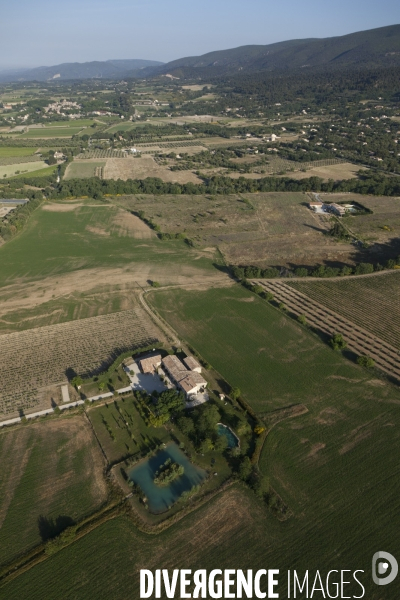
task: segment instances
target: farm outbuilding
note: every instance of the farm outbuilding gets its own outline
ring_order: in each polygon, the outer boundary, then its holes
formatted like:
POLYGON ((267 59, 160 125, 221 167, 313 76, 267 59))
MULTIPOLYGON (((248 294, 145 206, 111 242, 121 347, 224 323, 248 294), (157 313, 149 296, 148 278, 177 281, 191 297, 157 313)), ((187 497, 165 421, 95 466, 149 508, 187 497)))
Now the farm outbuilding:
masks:
POLYGON ((161 365, 162 359, 161 355, 157 355, 149 357, 148 357, 141 360, 139 364, 141 369, 144 374, 150 373, 154 373, 159 366, 161 365))
POLYGON ((184 358, 183 362, 189 370, 194 372, 201 373, 202 369, 201 365, 199 363, 194 357, 190 356, 189 356, 185 358, 184 358))

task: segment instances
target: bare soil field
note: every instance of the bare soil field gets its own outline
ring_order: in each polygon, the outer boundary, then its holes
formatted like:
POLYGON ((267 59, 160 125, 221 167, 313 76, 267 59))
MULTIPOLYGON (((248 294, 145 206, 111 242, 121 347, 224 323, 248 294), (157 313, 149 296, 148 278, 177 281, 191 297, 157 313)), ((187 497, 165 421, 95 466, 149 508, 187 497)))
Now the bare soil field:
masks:
POLYGON ((0 378, 0 415, 15 415, 21 410, 31 412, 39 407, 47 408, 45 390, 50 386, 66 382, 68 374, 74 372, 85 377, 98 370, 104 370, 104 366, 122 352, 154 343, 160 340, 160 335, 143 309, 137 307, 128 311, 96 317, 3 335, 1 339, 1 354, 2 366, 0 378))
POLYGON ((285 176, 298 180, 311 177, 320 177, 325 181, 332 179, 336 181, 339 180, 357 178, 357 172, 359 171, 360 167, 351 163, 344 163, 340 164, 327 166, 307 167, 307 172, 302 172, 298 170, 286 173, 285 176))
POLYGON ((292 282, 288 284, 298 291, 346 318, 400 350, 400 271, 393 271, 378 276, 350 278, 332 281, 325 280, 313 281, 309 280, 292 282))
POLYGON ((326 215, 316 215, 307 208, 308 197, 300 193, 261 193, 213 197, 197 196, 174 196, 126 198, 122 201, 126 207, 135 206, 136 210, 143 210, 146 216, 158 224, 163 232, 184 233, 199 246, 206 248, 212 246, 219 248, 228 264, 256 264, 261 266, 302 264, 313 265, 319 262, 353 262, 354 247, 346 243, 339 243, 333 238, 324 234, 330 227, 330 217, 326 215))
POLYGON ((195 183, 201 183, 200 179, 190 171, 171 172, 170 170, 158 165, 151 156, 144 156, 141 158, 133 159, 107 159, 104 171, 104 179, 120 179, 124 180, 131 179, 144 179, 148 177, 157 177, 165 181, 171 182, 186 183, 190 182, 195 183))

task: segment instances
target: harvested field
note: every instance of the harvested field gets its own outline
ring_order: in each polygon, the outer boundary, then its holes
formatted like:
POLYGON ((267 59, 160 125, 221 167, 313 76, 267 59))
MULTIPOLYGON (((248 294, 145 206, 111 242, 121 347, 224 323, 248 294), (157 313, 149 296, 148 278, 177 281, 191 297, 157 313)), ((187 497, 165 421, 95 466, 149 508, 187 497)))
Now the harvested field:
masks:
MULTIPOLYGON (((296 315, 304 315, 309 325, 331 336, 335 333, 342 334, 350 350, 359 355, 368 355, 374 360, 377 367, 382 371, 400 381, 399 349, 387 342, 341 315, 299 291, 296 287, 292 287, 281 281, 265 280, 257 280, 253 282, 263 287, 267 291, 272 293, 278 302, 284 303, 287 308, 296 315)), ((362 310, 365 316, 365 296, 362 310)), ((337 306, 332 298, 331 306, 337 306)), ((380 314, 380 308, 378 303, 378 311, 380 314)), ((370 312, 366 313, 368 319, 370 312)), ((370 306, 370 299, 367 304, 370 306)))
POLYGON ((183 171, 173 172, 166 168, 159 166, 151 156, 144 156, 140 158, 114 159, 114 158, 107 159, 103 177, 106 179, 120 179, 124 180, 131 179, 144 179, 148 177, 157 177, 165 181, 171 182, 186 183, 190 182, 195 183, 201 183, 200 179, 190 171, 183 171))
POLYGON ((89 178, 97 176, 97 169, 100 169, 104 167, 107 161, 99 161, 89 160, 81 161, 75 160, 70 164, 69 164, 65 173, 64 178, 65 180, 76 178, 89 178))
POLYGON ((49 407, 45 392, 48 387, 66 381, 68 373, 74 372, 86 377, 104 368, 107 363, 111 362, 122 352, 156 343, 159 339, 159 335, 146 313, 140 307, 128 311, 90 318, 4 335, 1 339, 0 411, 0 415, 10 415, 22 410, 30 412, 40 406, 49 407))
MULTIPOLYGON (((306 167, 308 171, 304 172, 298 171, 301 167, 301 163, 296 164, 295 171, 286 173, 285 176, 298 180, 311 177, 318 177, 326 181, 332 178, 334 181, 352 179, 357 177, 357 173, 360 169, 360 167, 351 163, 343 162, 344 163, 319 166, 317 163, 314 167, 312 163, 307 163, 306 167)), ((318 163, 324 161, 316 161, 318 163)))
POLYGON ((0 432, 0 459, 2 467, 2 477, 0 483, 0 565, 9 562, 15 556, 26 551, 43 540, 55 535, 69 524, 89 514, 106 500, 107 490, 103 476, 104 460, 90 427, 86 420, 81 416, 50 419, 44 422, 37 422, 0 432))
POLYGON ((120 202, 125 206, 137 210, 141 210, 159 226, 163 232, 184 233, 200 247, 218 246, 228 264, 253 264, 261 266, 276 265, 313 265, 323 261, 353 262, 354 246, 347 243, 339 243, 333 238, 324 234, 330 227, 330 217, 326 215, 316 215, 307 208, 308 197, 301 193, 257 193, 214 197, 202 196, 141 196, 135 199, 127 197, 120 202))
POLYGON ((356 325, 366 330, 392 346, 400 350, 400 271, 395 271, 375 276, 329 280, 288 282, 289 286, 338 314, 348 319, 356 325))

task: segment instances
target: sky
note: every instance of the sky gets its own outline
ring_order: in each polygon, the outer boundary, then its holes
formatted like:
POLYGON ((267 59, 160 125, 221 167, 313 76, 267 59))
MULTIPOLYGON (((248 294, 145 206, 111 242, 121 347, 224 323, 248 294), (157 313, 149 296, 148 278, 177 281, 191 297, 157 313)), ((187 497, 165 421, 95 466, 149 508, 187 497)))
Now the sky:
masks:
POLYGON ((48 66, 69 62, 116 59, 145 59, 166 62, 179 58, 250 44, 266 44, 292 39, 336 36, 358 31, 400 23, 400 0, 251 0, 30 0, 0 0, 0 69, 21 67, 48 66))

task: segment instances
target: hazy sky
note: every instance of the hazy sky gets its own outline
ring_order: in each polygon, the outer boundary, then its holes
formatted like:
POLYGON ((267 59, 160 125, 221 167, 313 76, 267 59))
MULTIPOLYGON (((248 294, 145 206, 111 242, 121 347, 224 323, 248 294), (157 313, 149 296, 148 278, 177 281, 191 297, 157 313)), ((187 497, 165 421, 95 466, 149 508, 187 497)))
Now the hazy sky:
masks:
POLYGON ((367 29, 400 23, 400 0, 214 0, 13 0, 0 0, 0 68, 23 66, 53 65, 64 62, 134 58, 158 60, 165 62, 178 58, 249 44, 265 44, 296 38, 336 36, 367 29))

